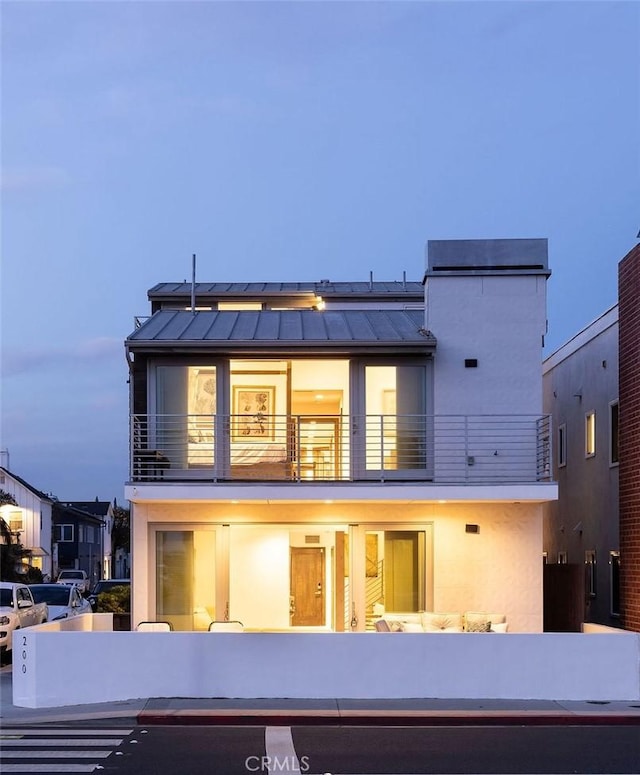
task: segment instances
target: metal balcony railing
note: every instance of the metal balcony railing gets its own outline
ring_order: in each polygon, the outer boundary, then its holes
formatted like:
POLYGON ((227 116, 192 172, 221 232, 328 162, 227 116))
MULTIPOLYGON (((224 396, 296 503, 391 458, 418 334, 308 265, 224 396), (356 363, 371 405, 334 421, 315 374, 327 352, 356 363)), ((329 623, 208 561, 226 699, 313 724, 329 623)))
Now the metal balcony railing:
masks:
POLYGON ((284 416, 258 414, 248 415, 135 415, 131 417, 130 472, 132 481, 251 481, 305 483, 328 482, 409 480, 441 484, 501 484, 549 481, 551 477, 550 417, 546 415, 475 415, 471 416, 395 415, 284 416))

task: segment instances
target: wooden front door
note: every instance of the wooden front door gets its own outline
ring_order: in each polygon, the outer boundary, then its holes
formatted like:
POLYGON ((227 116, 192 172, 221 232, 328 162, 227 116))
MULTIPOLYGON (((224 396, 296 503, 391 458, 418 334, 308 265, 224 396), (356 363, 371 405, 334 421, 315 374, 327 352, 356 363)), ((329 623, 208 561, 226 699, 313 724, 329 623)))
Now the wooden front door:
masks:
POLYGON ((291 626, 322 626, 325 622, 325 550, 321 547, 305 548, 291 547, 290 552, 290 589, 291 601, 290 610, 291 626))

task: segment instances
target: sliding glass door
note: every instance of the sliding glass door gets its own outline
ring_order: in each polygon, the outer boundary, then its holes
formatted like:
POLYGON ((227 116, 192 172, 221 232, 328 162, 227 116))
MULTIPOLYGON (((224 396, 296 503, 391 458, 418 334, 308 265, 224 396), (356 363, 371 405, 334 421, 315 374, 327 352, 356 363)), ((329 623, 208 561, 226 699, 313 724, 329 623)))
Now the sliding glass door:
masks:
POLYGON ((354 389, 361 410, 353 418, 352 427, 355 470, 364 478, 425 478, 428 466, 428 411, 427 366, 423 364, 409 364, 405 365, 358 363, 354 375, 354 389))

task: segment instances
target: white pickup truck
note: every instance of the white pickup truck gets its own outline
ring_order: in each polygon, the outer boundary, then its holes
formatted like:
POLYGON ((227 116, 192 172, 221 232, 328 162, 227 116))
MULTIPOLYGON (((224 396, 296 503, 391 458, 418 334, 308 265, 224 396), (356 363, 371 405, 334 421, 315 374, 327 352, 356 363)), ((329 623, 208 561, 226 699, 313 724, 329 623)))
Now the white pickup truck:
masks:
POLYGON ((76 586, 82 594, 88 593, 90 589, 90 581, 85 570, 61 570, 55 583, 64 584, 68 586, 76 586))
POLYGON ((0 582, 0 655, 12 649, 12 635, 15 630, 29 626, 40 624, 48 621, 48 607, 46 603, 35 603, 28 586, 18 583, 0 582))

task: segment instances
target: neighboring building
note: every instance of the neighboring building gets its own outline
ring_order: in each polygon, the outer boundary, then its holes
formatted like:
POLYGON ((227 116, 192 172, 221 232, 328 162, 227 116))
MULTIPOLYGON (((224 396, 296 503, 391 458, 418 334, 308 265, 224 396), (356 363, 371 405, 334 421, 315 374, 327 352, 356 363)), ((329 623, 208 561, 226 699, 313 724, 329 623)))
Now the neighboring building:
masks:
POLYGON ((167 619, 179 630, 206 629, 212 620, 240 619, 248 629, 363 631, 375 611, 504 612, 512 632, 542 631, 542 562, 543 504, 558 497, 551 473, 549 421, 542 411, 541 355, 546 323, 547 240, 429 241, 425 282, 311 283, 163 283, 148 291, 152 314, 125 340, 130 369, 130 476, 124 492, 132 507, 133 621, 167 619))
POLYGON ((579 574, 553 573, 555 584, 573 586, 557 597, 570 618, 573 599, 580 593, 580 621, 590 621, 640 631, 640 246, 636 246, 620 261, 618 269, 618 303, 545 360, 543 367, 544 409, 551 414, 554 430, 554 477, 559 483, 559 500, 546 506, 544 545, 547 563, 580 566, 583 570, 579 574))
POLYGON ((5 505, 0 508, 1 514, 11 531, 28 553, 27 560, 29 565, 42 571, 43 575, 52 575, 52 499, 9 470, 8 454, 3 452, 3 466, 0 466, 0 489, 12 495, 18 506, 5 505))
POLYGON ((620 361, 619 384, 620 412, 620 533, 622 622, 625 628, 640 632, 640 246, 636 246, 619 263, 618 285, 619 305, 619 343, 620 361))
POLYGON ((104 551, 104 532, 105 522, 99 517, 79 508, 55 501, 53 505, 54 544, 54 574, 56 575, 62 570, 84 570, 89 578, 91 587, 102 577, 102 571, 104 551))
POLYGON ((615 626, 620 626, 620 556, 618 494, 619 469, 618 332, 618 307, 614 306, 548 357, 543 364, 544 410, 551 415, 554 432, 553 478, 558 482, 559 500, 546 505, 544 544, 546 562, 550 564, 574 565, 574 569, 556 569, 548 584, 572 586, 565 591, 574 602, 568 606, 565 594, 556 598, 563 609, 555 614, 571 618, 576 608, 575 624, 585 621, 615 626))
POLYGON ((97 497, 94 501, 83 501, 65 502, 63 505, 67 506, 87 512, 100 519, 102 523, 103 537, 102 539, 103 551, 101 574, 98 578, 110 578, 113 576, 119 577, 113 571, 112 567, 114 560, 112 553, 111 537, 113 525, 113 504, 109 501, 99 501, 97 497))

